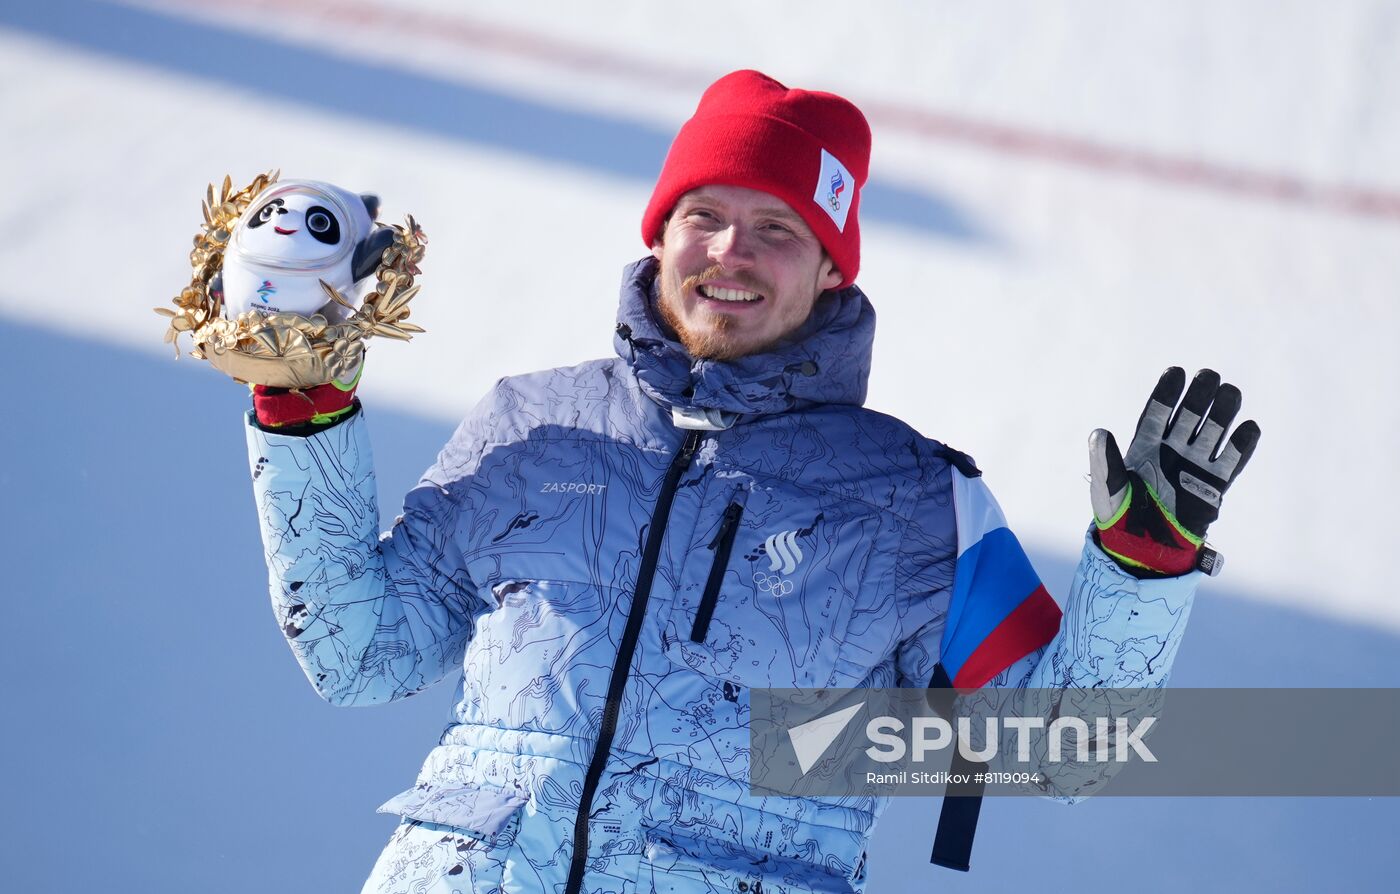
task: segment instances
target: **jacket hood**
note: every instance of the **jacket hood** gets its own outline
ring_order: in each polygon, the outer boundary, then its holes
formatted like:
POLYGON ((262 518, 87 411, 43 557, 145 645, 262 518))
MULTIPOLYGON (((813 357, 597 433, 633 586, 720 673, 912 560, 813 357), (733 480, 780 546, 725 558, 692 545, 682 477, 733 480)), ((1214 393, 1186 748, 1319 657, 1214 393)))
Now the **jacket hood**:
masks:
POLYGON ((647 257, 624 268, 615 344, 619 356, 629 363, 647 396, 666 406, 725 411, 751 417, 804 409, 821 404, 864 404, 872 358, 875 312, 866 295, 854 286, 820 295, 807 321, 794 333, 765 352, 727 361, 694 359, 665 330, 656 311, 658 260, 647 257))

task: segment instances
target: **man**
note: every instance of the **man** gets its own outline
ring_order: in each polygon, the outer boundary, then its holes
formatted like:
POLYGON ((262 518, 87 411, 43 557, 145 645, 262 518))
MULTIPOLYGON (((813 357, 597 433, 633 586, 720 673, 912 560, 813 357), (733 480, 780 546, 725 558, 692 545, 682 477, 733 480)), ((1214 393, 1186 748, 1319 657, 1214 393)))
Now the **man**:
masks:
POLYGON ((791 90, 756 72, 738 71, 712 84, 674 142, 642 221, 650 256, 625 269, 614 358, 500 380, 454 434, 388 533, 379 538, 365 413, 334 383, 309 400, 258 387, 248 435, 275 609, 315 689, 334 704, 370 704, 413 694, 464 666, 463 700, 415 784, 380 808, 404 817, 364 887, 371 892, 860 891, 880 800, 757 797, 749 793, 748 708, 751 687, 1163 685, 1205 560, 1201 537, 1259 434, 1251 421, 1222 445, 1240 395, 1211 374, 1199 375, 1171 420, 1185 377, 1175 368, 1159 384, 1125 462, 1105 431, 1091 441, 1097 522, 1063 612, 1046 594, 969 458, 863 407, 875 314, 854 282, 859 268, 859 206, 869 158, 870 129, 854 105, 830 94, 791 90), (1158 641, 1161 655, 1141 673, 1099 658, 1128 636, 1158 641))

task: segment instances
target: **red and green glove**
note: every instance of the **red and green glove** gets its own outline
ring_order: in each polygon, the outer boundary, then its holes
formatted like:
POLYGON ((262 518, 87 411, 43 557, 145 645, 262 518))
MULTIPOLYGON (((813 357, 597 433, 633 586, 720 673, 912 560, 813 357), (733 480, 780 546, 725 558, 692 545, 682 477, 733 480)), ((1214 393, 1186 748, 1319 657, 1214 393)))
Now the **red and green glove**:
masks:
POLYGON ((354 396, 363 368, 362 362, 346 381, 334 381, 304 389, 291 389, 259 385, 252 385, 253 404, 258 423, 265 428, 285 429, 308 425, 329 425, 348 415, 354 409, 354 396))
POLYGON ((1224 435, 1241 407, 1241 392, 1211 369, 1200 370, 1182 398, 1186 375, 1180 367, 1170 367, 1163 373, 1140 418, 1126 458, 1121 455, 1112 433, 1100 428, 1090 435, 1091 499, 1096 520, 1095 540, 1120 566, 1139 577, 1176 576, 1195 569, 1218 574, 1222 558, 1204 545, 1207 528, 1218 517, 1222 496, 1247 463, 1259 441, 1260 427, 1251 419, 1240 424, 1226 442, 1224 435))

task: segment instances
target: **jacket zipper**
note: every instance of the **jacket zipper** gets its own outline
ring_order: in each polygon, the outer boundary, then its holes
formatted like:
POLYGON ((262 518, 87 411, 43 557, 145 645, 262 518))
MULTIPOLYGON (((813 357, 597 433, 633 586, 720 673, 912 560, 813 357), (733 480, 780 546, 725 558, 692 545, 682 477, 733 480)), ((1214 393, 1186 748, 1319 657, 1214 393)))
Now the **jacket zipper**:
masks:
POLYGON ((681 475, 689 465, 703 435, 699 430, 690 430, 667 470, 652 516, 631 606, 617 656, 611 673, 598 740, 586 774, 575 823, 571 864, 565 894, 580 894, 586 868, 589 839, 588 824, 592 810, 592 803, 609 755, 630 667, 640 634, 661 548, 665 527, 681 475))
POLYGON ((690 637, 692 642, 701 643, 706 640, 709 626, 713 615, 723 577, 727 568, 734 541, 739 527, 738 523, 744 508, 740 503, 731 503, 725 510, 718 532, 709 547, 715 554, 700 602, 690 637))

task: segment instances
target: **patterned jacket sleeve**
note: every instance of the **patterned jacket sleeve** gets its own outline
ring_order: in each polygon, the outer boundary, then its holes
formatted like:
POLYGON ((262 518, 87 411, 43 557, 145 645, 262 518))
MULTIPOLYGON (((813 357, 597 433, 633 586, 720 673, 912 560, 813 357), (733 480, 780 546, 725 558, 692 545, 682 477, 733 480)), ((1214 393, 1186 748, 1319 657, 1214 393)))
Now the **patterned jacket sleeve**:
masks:
POLYGON ((1177 577, 1142 581, 1124 571, 1086 535, 1081 558, 1066 596, 1052 601, 978 471, 968 458, 944 448, 959 462, 929 471, 928 494, 907 529, 900 559, 904 565, 901 610, 912 633, 901 643, 897 655, 900 686, 929 686, 936 666, 941 664, 956 687, 1085 688, 1160 688, 1166 684, 1202 574, 1196 571, 1177 577))
MULTIPOLYGON (((957 554, 943 588, 925 595, 930 617, 898 651, 901 685, 936 685, 935 667, 942 667, 944 685, 1017 691, 998 696, 972 694, 960 699, 960 712, 973 716, 973 729, 980 729, 981 701, 1026 716, 1051 717, 1066 696, 1082 706, 1097 691, 1114 705, 1114 715, 1131 721, 1135 713, 1156 711, 1184 633, 1201 572, 1157 580, 1141 580, 1125 572, 1087 536, 1069 591, 1059 601, 1059 618, 1047 628, 1045 611, 1035 610, 1026 624, 1026 609, 1045 605, 1022 595, 1046 592, 979 476, 969 477, 954 468, 951 483, 957 515, 956 526, 943 525, 939 543, 952 536, 957 547, 945 546, 937 553, 946 565, 948 554, 957 554), (1128 700, 1103 691, 1128 689, 1153 690, 1128 700)), ((1042 766, 1047 783, 1041 791, 1062 800, 1078 801, 1102 787, 1120 763, 1042 766)))
POLYGON ((1203 576, 1200 571, 1165 579, 1139 580, 1122 569, 1094 543, 1091 534, 1086 534, 1081 558, 1068 593, 1062 601, 1063 619, 1052 642, 1028 655, 997 676, 990 685, 1046 689, 1081 688, 1163 688, 1166 684, 1185 630, 1195 592, 1203 576))
MULTIPOLYGON (((318 694, 335 705, 375 704, 410 695, 443 679, 459 663, 477 614, 486 609, 450 541, 456 507, 447 487, 432 479, 437 466, 407 495, 402 514, 389 532, 379 535, 375 479, 364 413, 358 412, 345 421, 306 438, 263 431, 250 418, 247 423, 249 457, 275 615, 292 650, 318 694)), ((464 435, 461 429, 443 455, 448 456, 464 435)))
MULTIPOLYGON (((1096 716, 1110 716, 1136 728, 1144 717, 1160 715, 1173 662, 1184 634, 1194 594, 1203 574, 1198 572, 1171 578, 1142 581, 1124 571, 1086 535, 1085 545, 1068 594, 1063 601, 1063 617, 1058 632, 1048 644, 1016 662, 988 684, 1005 694, 999 700, 1020 716, 1042 716, 1048 722, 1066 706, 1096 716)), ((1126 764, 1116 761, 1048 762, 1043 739, 1033 752, 1041 779, 1036 791, 1066 803, 1076 803, 1100 790, 1126 764)))

